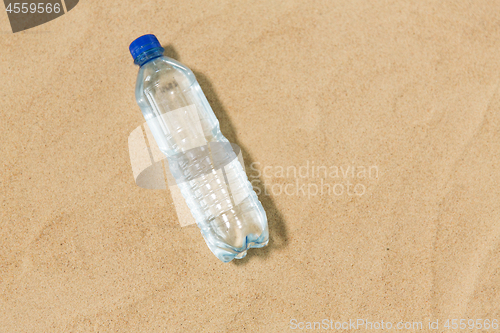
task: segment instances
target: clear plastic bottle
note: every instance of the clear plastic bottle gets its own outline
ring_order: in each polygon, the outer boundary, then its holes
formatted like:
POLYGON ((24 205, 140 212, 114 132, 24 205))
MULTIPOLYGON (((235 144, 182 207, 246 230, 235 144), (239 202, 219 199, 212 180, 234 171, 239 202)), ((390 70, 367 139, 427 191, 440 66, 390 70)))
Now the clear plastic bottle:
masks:
POLYGON ((154 35, 144 35, 131 42, 130 49, 135 64, 140 65, 135 92, 137 102, 160 149, 168 158, 170 169, 210 250, 223 262, 228 262, 235 258, 240 259, 246 256, 248 248, 259 248, 267 245, 269 237, 266 214, 230 144, 220 131, 219 123, 197 81, 192 71, 178 62, 163 55, 164 50, 154 35))

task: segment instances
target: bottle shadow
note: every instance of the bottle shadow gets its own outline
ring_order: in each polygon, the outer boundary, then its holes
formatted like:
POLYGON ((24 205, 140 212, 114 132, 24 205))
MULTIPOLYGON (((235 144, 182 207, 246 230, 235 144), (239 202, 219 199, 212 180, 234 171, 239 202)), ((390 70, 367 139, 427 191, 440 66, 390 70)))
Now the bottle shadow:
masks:
MULTIPOLYGON (((249 250, 247 256, 242 259, 231 261, 236 265, 245 265, 251 258, 255 257, 263 259, 267 258, 272 251, 287 247, 288 240, 287 229, 282 215, 276 206, 272 198, 265 192, 265 185, 261 178, 254 175, 249 175, 249 166, 253 164, 254 160, 245 147, 238 139, 230 118, 208 77, 199 71, 192 70, 199 84, 219 121, 221 131, 226 138, 232 143, 237 144, 240 148, 245 162, 247 173, 254 187, 260 190, 258 197, 266 212, 269 230, 269 241, 268 245, 262 248, 249 250)), ((165 49, 164 55, 175 60, 180 62, 180 57, 172 45, 161 46, 165 49)))

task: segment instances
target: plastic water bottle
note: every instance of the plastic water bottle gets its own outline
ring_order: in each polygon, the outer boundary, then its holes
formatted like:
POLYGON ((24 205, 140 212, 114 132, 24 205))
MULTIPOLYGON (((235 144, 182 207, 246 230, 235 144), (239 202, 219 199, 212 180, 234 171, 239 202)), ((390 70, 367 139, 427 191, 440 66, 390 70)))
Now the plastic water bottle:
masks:
POLYGON ((266 213, 258 199, 231 145, 221 132, 218 121, 198 83, 192 71, 178 62, 163 55, 164 50, 154 35, 144 35, 131 42, 130 49, 135 64, 140 66, 135 93, 137 102, 160 149, 167 157, 170 169, 191 212, 196 221, 209 248, 222 262, 228 262, 235 258, 240 259, 246 256, 248 248, 259 248, 267 245, 269 237, 266 213))

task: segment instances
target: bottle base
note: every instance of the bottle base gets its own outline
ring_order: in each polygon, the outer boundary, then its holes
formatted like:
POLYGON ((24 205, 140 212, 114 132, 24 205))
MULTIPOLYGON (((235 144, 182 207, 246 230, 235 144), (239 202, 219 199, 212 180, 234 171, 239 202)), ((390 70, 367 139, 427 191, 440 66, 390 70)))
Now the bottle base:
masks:
POLYGON ((254 248, 260 248, 264 247, 268 244, 269 238, 267 227, 259 236, 258 239, 250 240, 251 236, 247 237, 248 242, 241 248, 237 249, 226 244, 214 244, 204 237, 205 241, 212 252, 217 258, 223 262, 229 262, 235 259, 242 259, 246 256, 249 249, 254 248))

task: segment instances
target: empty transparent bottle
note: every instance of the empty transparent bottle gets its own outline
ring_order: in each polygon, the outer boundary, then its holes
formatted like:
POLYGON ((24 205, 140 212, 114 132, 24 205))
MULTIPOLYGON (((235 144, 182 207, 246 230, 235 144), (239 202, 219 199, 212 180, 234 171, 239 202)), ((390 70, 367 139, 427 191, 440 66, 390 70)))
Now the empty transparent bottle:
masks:
POLYGON ((218 120, 214 114, 192 71, 178 62, 163 55, 164 50, 154 35, 143 35, 130 44, 130 51, 134 59, 134 63, 140 66, 135 93, 137 102, 160 149, 167 157, 170 169, 210 250, 221 260, 225 262, 245 257, 248 248, 258 248, 267 245, 269 237, 266 214, 253 189, 230 143, 221 133, 218 120))

